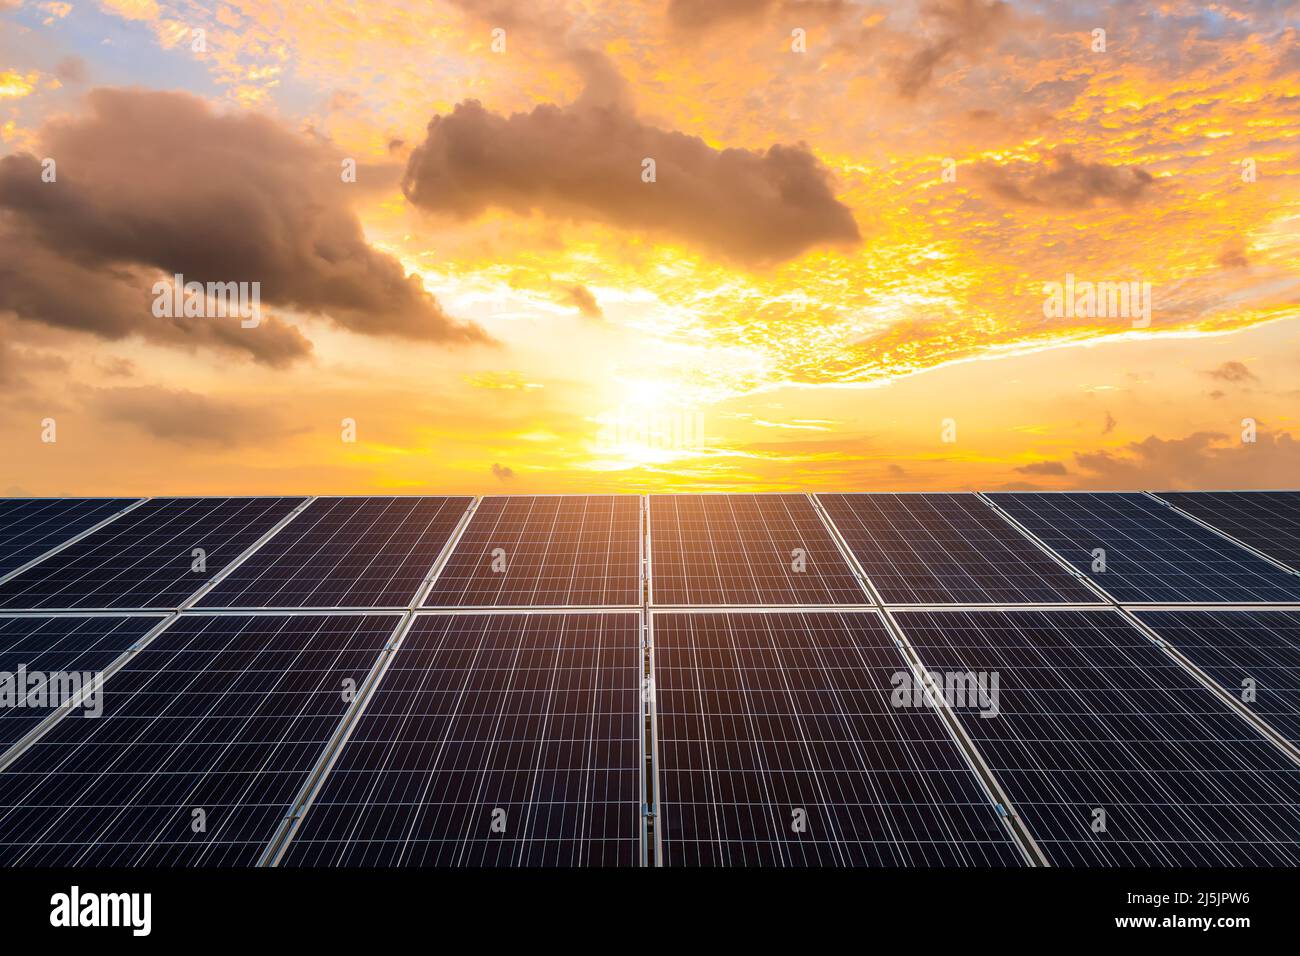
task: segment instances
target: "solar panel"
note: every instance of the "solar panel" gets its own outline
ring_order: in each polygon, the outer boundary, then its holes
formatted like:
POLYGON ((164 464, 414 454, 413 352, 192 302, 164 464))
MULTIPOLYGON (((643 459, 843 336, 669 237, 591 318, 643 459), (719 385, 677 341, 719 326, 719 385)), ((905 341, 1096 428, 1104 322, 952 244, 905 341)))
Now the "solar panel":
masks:
POLYGON ((639 613, 497 613, 473 615, 419 615, 415 621, 288 847, 283 865, 354 866, 636 865, 640 852, 643 746, 639 613))
POLYGON ((127 507, 135 499, 2 499, 0 503, 0 576, 7 574, 127 507))
POLYGON ((429 606, 628 606, 641 604, 640 551, 641 504, 638 496, 503 496, 483 498, 424 603, 429 606))
POLYGON ((749 495, 650 495, 649 514, 652 598, 655 604, 684 606, 753 605, 866 604, 869 600, 807 497, 799 494, 749 495))
POLYGON ((1300 746, 1300 609, 1289 611, 1140 611, 1139 619, 1292 742, 1300 746))
POLYGON ((973 494, 822 494, 817 496, 883 600, 889 604, 997 604, 1102 603, 1102 599, 1072 576, 973 494))
POLYGON ((1077 569, 1086 574, 1120 603, 1280 603, 1300 601, 1300 575, 1291 575, 1141 493, 993 493, 990 498, 1077 569), (1104 571, 1093 569, 1104 558, 1104 571))
POLYGON ((100 719, 63 718, 0 775, 0 866, 247 866, 257 862, 350 704, 345 694, 347 680, 361 685, 400 616, 259 616, 186 614, 176 620, 105 683, 105 711, 100 719))
POLYGON ((471 499, 467 497, 333 497, 317 499, 196 603, 200 607, 286 608, 307 607, 407 607, 453 532, 471 499))
POLYGON ((817 612, 781 613, 656 613, 653 618, 659 790, 658 823, 664 862, 671 865, 870 865, 903 866, 1018 865, 1024 861, 989 799, 938 716, 928 705, 895 707, 892 692, 907 668, 888 631, 875 612, 817 612))
POLYGON ((996 716, 987 718, 967 706, 956 714, 1052 864, 1071 866, 1294 866, 1300 863, 1300 768, 1115 611, 897 611, 895 617, 929 671, 945 678, 983 676, 996 716))
POLYGON ((10 609, 105 608, 175 608, 303 502, 301 498, 177 498, 152 500, 0 585, 0 607, 10 609))
POLYGON ((1197 492, 1163 493, 1159 496, 1206 523, 1296 570, 1300 570, 1300 491, 1249 491, 1245 492, 1197 492))
MULTIPOLYGON (((0 755, 23 737, 78 689, 91 686, 94 675, 100 674, 164 618, 157 617, 0 617, 0 755)), ((94 702, 78 709, 82 713, 94 713, 94 702)))

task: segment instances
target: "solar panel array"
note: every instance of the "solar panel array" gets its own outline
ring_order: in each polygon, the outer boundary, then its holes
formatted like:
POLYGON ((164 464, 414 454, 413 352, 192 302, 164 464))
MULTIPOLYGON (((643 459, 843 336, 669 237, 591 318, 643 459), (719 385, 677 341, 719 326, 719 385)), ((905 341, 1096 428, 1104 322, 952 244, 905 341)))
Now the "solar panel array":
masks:
POLYGON ((0 500, 0 865, 369 866, 871 865, 908 866, 1300 865, 1300 574, 1295 572, 1300 493, 1021 493, 678 495, 0 500))

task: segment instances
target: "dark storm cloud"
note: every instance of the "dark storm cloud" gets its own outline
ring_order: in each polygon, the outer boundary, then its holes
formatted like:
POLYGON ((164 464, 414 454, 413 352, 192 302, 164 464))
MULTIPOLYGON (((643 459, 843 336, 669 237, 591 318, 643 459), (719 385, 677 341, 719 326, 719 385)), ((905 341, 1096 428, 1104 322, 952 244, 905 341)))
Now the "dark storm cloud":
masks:
POLYGON ((1109 166, 1102 163, 1081 162, 1068 152, 1059 152, 1050 157, 1046 168, 1041 164, 1018 163, 999 166, 986 162, 975 167, 976 175, 998 195, 1013 202, 1034 206, 1077 208, 1091 206, 1097 199, 1128 204, 1140 199, 1155 179, 1142 169, 1109 166))
POLYGON ((523 213, 538 210, 554 215, 605 221, 621 227, 656 231, 729 257, 752 262, 788 259, 817 244, 858 241, 860 233, 849 209, 834 197, 830 173, 804 145, 775 145, 763 152, 740 149, 715 150, 699 138, 646 125, 622 108, 578 103, 564 107, 548 105, 508 116, 492 113, 473 100, 458 104, 451 114, 432 118, 424 142, 412 153, 402 188, 408 198, 423 209, 468 219, 495 205, 523 213), (656 182, 642 182, 642 161, 647 157, 656 161, 656 182))
MULTIPOLYGON (((103 88, 89 93, 87 115, 49 123, 42 131, 42 152, 58 162, 57 183, 42 182, 40 160, 25 153, 0 158, 0 210, 8 213, 10 241, 37 245, 28 264, 47 272, 27 277, 20 291, 0 290, 0 305, 28 318, 117 336, 132 331, 154 338, 228 339, 231 333, 213 330, 213 319, 159 333, 149 307, 150 280, 141 289, 143 308, 129 294, 148 270, 183 274, 188 282, 260 282, 263 303, 327 316, 352 331, 452 343, 486 341, 481 329, 448 317, 415 276, 407 276, 396 259, 369 246, 350 204, 356 185, 341 182, 340 158, 322 141, 290 131, 272 119, 255 114, 219 115, 189 94, 103 88), (74 274, 112 296, 107 303, 78 314, 92 300, 85 289, 59 291, 59 273, 74 274)), ((266 324, 227 343, 262 356, 283 356, 289 340, 282 326, 278 345, 255 344, 266 324)))
POLYGON ((1080 487, 1105 489, 1140 488, 1160 489, 1273 488, 1292 487, 1300 466, 1300 443, 1288 433, 1260 434, 1256 443, 1243 443, 1228 435, 1199 431, 1181 438, 1162 439, 1153 435, 1140 442, 1134 442, 1117 451, 1105 450, 1074 455, 1078 464, 1087 474, 1080 481, 1080 487))

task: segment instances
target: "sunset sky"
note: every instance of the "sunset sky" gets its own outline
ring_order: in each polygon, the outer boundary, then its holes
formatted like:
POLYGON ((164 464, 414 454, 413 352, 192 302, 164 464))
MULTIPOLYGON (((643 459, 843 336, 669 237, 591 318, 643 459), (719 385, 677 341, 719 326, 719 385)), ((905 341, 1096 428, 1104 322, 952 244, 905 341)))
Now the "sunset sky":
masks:
POLYGON ((1198 488, 1300 487, 1300 2, 1136 3, 832 0, 338 0, 196 3, 188 0, 0 1, 0 495, 1198 488), (177 273, 201 282, 260 282, 263 321, 253 329, 233 318, 156 318, 152 285, 177 273), (1044 316, 1045 286, 1065 279, 1151 283, 1150 325, 1126 317, 1044 316))

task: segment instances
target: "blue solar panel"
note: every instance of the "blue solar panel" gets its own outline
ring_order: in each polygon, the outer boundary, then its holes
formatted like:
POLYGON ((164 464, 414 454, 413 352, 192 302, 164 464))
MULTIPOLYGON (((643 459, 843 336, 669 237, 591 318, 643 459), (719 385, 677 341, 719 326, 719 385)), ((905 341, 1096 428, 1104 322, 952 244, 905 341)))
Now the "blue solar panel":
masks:
POLYGON ((7 574, 127 507, 135 499, 0 499, 0 576, 7 574))
POLYGON ((817 497, 886 604, 1097 604, 1103 601, 973 494, 822 494, 817 497))
MULTIPOLYGON (((163 620, 158 617, 0 617, 0 754, 34 728, 59 705, 70 698, 68 691, 92 683, 87 679, 99 674, 163 620)), ((94 713, 94 704, 74 709, 81 714, 94 713)))
POLYGON ((1159 496, 1202 521, 1248 545, 1295 570, 1300 570, 1300 491, 1248 491, 1244 492, 1205 492, 1163 493, 1159 496))
POLYGON ((0 607, 11 609, 82 609, 175 608, 243 552, 302 502, 302 498, 196 498, 152 500, 0 585, 0 607))
POLYGON ((252 865, 258 861, 350 705, 347 681, 360 687, 399 619, 398 615, 340 616, 208 616, 181 616, 105 683, 105 711, 100 719, 63 718, 0 775, 0 866, 252 865))
POLYGON ((1300 602, 1300 575, 1290 574, 1145 495, 1132 493, 993 493, 991 499, 1070 564, 1088 576, 1121 603, 1174 603, 1211 604, 1300 602), (1104 570, 1097 570, 1099 560, 1104 562, 1104 570))
POLYGON ((991 707, 956 707, 957 715, 1051 863, 1064 866, 1300 866, 1300 767, 1115 611, 897 611, 895 617, 925 666, 946 687, 982 674, 991 707))
POLYGON ((1137 614, 1140 620, 1284 736, 1300 747, 1300 609, 1289 611, 1145 611, 1137 614))
POLYGON ((638 613, 418 615, 287 849, 284 865, 347 866, 581 866, 636 865, 640 853, 642 737, 640 621, 638 613))
POLYGON ((443 549, 472 498, 464 497, 338 497, 317 499, 198 602, 198 607, 324 607, 407 607, 443 549))
POLYGON ((788 613, 655 613, 654 620, 656 714, 658 719, 659 823, 664 862, 671 865, 1014 866, 1024 859, 940 718, 928 706, 895 706, 892 694, 908 667, 877 613, 792 612, 788 613))

